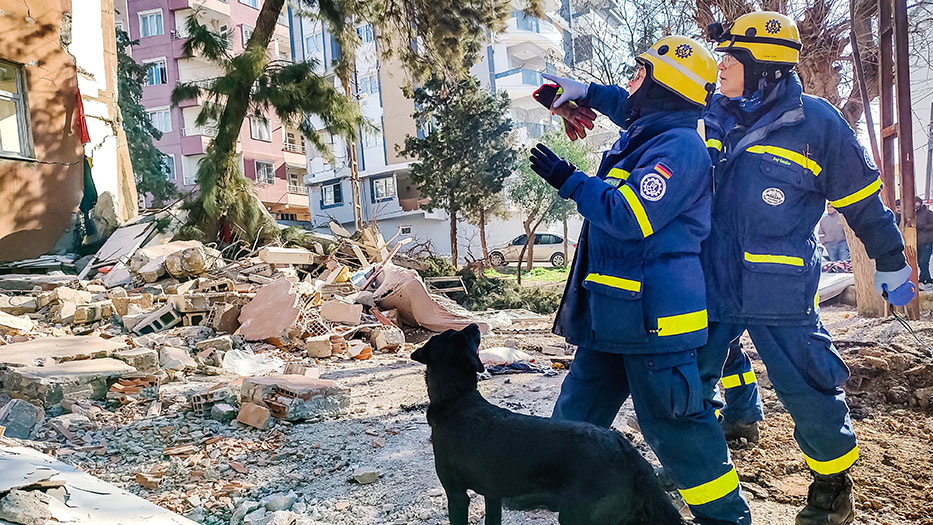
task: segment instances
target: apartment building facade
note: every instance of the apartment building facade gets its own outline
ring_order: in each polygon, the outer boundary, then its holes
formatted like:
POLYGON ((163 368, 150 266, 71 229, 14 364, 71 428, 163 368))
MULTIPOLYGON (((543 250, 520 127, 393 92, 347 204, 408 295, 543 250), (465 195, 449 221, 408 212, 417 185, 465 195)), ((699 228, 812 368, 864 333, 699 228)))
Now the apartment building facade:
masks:
MULTIPOLYGON (((195 189, 198 163, 203 157, 210 141, 217 133, 214 125, 197 126, 195 122, 204 100, 188 99, 173 107, 170 101, 171 93, 177 83, 212 79, 223 74, 222 70, 198 54, 186 57, 183 51, 186 20, 193 15, 211 29, 228 35, 232 54, 241 53, 251 35, 262 4, 261 0, 126 0, 125 16, 116 23, 140 44, 132 48, 133 59, 149 67, 141 101, 154 124, 164 134, 155 146, 166 155, 169 174, 183 193, 195 189)), ((302 180, 306 170, 304 141, 298 131, 283 124, 272 111, 261 119, 249 117, 244 120, 237 145, 238 160, 243 174, 252 180, 261 200, 276 218, 289 221, 306 221, 310 219, 306 189, 302 180)), ((278 21, 269 49, 270 59, 289 61, 293 59, 288 15, 284 10, 278 21)))

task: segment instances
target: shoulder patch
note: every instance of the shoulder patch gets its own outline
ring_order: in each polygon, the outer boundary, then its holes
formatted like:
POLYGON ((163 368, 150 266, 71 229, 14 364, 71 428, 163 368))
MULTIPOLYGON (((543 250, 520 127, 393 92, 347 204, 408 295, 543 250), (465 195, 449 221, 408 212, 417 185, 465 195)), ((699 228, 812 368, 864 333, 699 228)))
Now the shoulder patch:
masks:
POLYGON ((877 171, 878 169, 871 155, 866 148, 862 145, 860 145, 863 155, 864 160, 867 167, 872 170, 877 171))
POLYGON ((663 176, 664 178, 669 179, 672 175, 672 171, 665 164, 658 162, 654 168, 654 170, 663 176))
POLYGON ((654 202, 660 200, 666 192, 666 182, 664 178, 655 173, 649 173, 642 178, 640 182, 640 194, 643 199, 654 202))

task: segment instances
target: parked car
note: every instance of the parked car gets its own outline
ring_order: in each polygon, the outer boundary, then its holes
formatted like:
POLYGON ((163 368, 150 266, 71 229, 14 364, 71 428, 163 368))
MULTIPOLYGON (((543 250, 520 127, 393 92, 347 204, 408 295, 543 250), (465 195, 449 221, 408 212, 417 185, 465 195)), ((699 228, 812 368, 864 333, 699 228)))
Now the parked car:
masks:
MULTIPOLYGON (((569 257, 564 252, 564 240, 562 235, 551 233, 536 233, 534 245, 534 262, 548 262, 555 267, 566 266, 569 257)), ((489 254, 489 262, 495 267, 507 265, 510 263, 517 262, 523 247, 526 243, 527 236, 522 234, 507 243, 494 247, 489 254)), ((568 249, 576 248, 577 241, 568 239, 568 249)))

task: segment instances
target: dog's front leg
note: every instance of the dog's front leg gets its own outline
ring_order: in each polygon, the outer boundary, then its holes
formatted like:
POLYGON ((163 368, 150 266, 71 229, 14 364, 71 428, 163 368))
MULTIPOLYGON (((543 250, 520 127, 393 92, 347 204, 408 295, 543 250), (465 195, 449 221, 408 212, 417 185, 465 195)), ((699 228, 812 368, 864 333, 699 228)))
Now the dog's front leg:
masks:
POLYGON ((468 525, 468 514, 470 499, 465 490, 461 491, 447 490, 449 520, 451 525, 468 525))
POLYGON ((494 498, 486 496, 485 498, 485 508, 486 512, 485 521, 485 525, 501 525, 502 519, 502 498, 494 498))

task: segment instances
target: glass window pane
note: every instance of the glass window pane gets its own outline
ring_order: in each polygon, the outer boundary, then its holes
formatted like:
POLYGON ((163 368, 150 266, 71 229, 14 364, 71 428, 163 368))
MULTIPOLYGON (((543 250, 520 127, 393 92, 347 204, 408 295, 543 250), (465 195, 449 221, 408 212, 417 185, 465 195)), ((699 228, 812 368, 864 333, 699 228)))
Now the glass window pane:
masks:
POLYGON ((16 80, 16 71, 15 66, 7 64, 0 64, 0 89, 9 93, 18 93, 18 86, 16 80))
POLYGON ((16 112, 16 104, 12 101, 0 99, 0 150, 8 152, 21 153, 21 146, 19 124, 16 112))

